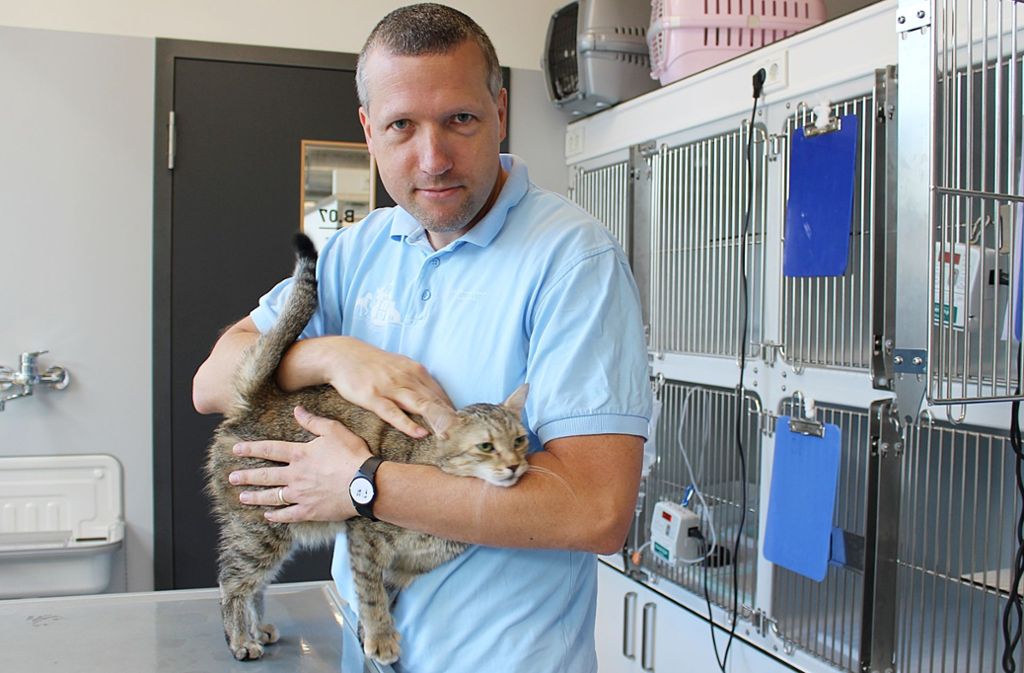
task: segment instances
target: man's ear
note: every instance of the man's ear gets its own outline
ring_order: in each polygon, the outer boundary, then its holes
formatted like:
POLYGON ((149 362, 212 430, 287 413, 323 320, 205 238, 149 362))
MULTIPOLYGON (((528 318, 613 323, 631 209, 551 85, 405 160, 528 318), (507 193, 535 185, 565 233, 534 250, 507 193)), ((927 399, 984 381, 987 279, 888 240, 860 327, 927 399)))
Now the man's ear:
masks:
POLYGON ((364 107, 360 106, 358 110, 359 121, 362 127, 368 150, 372 156, 373 152, 372 131, 368 112, 364 107))
POLYGON ((507 89, 503 88, 499 92, 497 102, 500 130, 499 141, 504 141, 507 136, 508 104, 508 93, 507 89))
POLYGON ((522 383, 501 405, 518 418, 521 416, 525 403, 529 387, 528 383, 522 383))

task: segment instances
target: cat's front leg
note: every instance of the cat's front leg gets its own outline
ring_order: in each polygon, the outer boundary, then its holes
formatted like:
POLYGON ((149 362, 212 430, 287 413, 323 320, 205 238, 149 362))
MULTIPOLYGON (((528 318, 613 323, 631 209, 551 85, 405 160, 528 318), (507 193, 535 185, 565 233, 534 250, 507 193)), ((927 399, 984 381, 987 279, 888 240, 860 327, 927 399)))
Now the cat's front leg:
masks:
POLYGON ((400 655, 399 636, 389 609, 390 603, 384 580, 384 570, 391 562, 390 545, 370 528, 369 524, 361 521, 350 523, 348 541, 354 583, 359 603, 359 613, 363 634, 363 646, 365 654, 384 665, 395 663, 400 655))

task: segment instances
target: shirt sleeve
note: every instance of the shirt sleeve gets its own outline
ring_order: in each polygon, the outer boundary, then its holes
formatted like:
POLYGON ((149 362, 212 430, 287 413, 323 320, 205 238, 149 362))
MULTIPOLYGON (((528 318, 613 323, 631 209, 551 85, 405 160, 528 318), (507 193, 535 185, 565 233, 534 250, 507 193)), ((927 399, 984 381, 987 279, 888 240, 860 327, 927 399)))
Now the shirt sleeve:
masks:
POLYGON ((610 247, 585 254, 568 265, 539 296, 532 312, 530 344, 527 365, 527 380, 531 385, 527 403, 527 416, 542 445, 553 439, 568 436, 596 434, 630 434, 646 438, 651 410, 651 390, 648 377, 647 354, 638 292, 627 264, 616 248, 610 247))
MULTIPOLYGON (((341 233, 348 230, 341 230, 330 238, 318 256, 316 271, 317 281, 318 307, 297 339, 301 339, 340 333, 341 327, 341 290, 337 282, 330 281, 341 277, 337 270, 340 266, 339 257, 341 253, 341 233)), ((261 297, 257 306, 248 314, 261 333, 267 332, 276 321, 291 291, 293 278, 286 278, 261 297)))

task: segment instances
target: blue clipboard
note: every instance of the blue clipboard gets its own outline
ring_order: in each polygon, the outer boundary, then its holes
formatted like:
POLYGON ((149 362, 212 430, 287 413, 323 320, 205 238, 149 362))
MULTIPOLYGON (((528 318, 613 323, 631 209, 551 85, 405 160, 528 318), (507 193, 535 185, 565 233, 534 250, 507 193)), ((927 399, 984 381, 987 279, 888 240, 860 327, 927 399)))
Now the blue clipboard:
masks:
POLYGON ((790 428, 790 416, 781 416, 777 422, 776 440, 764 541, 764 555, 769 561, 819 582, 825 580, 831 554, 834 515, 841 457, 841 432, 837 425, 825 423, 822 437, 793 432, 790 428))
POLYGON ((783 270, 786 277, 842 276, 847 272, 851 236, 859 121, 857 115, 846 115, 839 119, 839 129, 808 137, 803 129, 795 130, 791 139, 790 181, 786 212, 783 270))

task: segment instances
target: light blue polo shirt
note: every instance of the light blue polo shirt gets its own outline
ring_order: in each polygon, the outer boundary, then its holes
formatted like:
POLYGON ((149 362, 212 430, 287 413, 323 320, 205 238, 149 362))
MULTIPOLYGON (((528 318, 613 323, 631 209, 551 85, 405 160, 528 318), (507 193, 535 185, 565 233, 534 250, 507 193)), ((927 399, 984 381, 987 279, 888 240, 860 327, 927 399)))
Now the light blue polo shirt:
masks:
MULTIPOLYGON (((646 349, 637 290, 621 248, 597 221, 564 198, 531 185, 523 160, 506 154, 500 158, 508 177, 491 211, 467 233, 441 250, 433 250, 421 225, 402 208, 377 209, 356 226, 338 232, 324 247, 317 266, 320 306, 302 336, 345 334, 421 362, 458 407, 475 402, 500 402, 524 380, 531 383, 524 416, 534 451, 556 437, 607 433, 646 436, 651 404, 646 349)), ((395 669, 407 673, 547 673, 594 673, 594 623, 596 592, 596 557, 589 553, 554 550, 502 549, 474 545, 463 555, 417 580, 400 594, 394 611, 403 653, 395 669)), ((251 316, 260 331, 270 329, 291 284, 286 279, 263 297, 251 316)), ((342 596, 356 607, 344 535, 336 543, 332 572, 342 596)))

